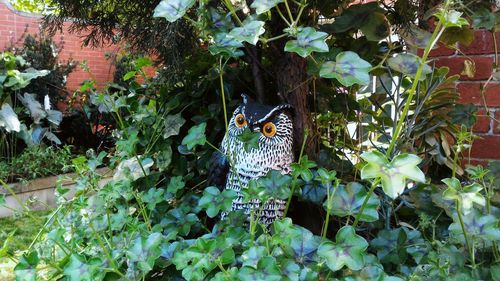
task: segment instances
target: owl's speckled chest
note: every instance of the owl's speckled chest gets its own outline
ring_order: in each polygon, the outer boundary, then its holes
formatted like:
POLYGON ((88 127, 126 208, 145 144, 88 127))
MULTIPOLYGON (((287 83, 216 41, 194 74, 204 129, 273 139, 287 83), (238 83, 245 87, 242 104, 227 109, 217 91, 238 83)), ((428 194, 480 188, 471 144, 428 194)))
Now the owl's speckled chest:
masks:
MULTIPOLYGON (((242 188, 247 188, 250 180, 264 176, 271 170, 276 170, 280 171, 284 174, 288 174, 291 170, 290 166, 293 161, 293 142, 291 138, 284 138, 280 141, 269 142, 266 138, 262 136, 259 142, 259 149, 253 149, 245 151, 244 144, 235 138, 227 135, 223 140, 222 147, 223 152, 231 159, 225 187, 231 189, 238 191, 238 197, 233 201, 232 210, 242 210, 248 215, 253 208, 259 208, 261 203, 257 200, 253 200, 249 203, 243 203, 242 197, 239 191, 242 188)), ((272 200, 264 205, 260 220, 261 222, 267 225, 271 223, 278 217, 282 217, 285 207, 285 202, 282 200, 272 200)))

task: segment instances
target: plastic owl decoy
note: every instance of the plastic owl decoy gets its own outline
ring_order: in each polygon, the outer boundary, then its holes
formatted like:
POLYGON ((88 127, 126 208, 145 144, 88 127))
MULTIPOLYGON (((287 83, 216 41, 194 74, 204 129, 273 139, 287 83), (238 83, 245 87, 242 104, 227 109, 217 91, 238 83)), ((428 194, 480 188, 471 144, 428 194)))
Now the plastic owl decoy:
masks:
MULTIPOLYGON (((212 161, 211 169, 209 173, 208 184, 216 187, 236 190, 238 194, 232 203, 232 211, 241 210, 248 216, 253 209, 259 209, 262 203, 255 199, 250 202, 244 203, 240 192, 241 188, 247 188, 249 181, 264 176, 271 170, 277 170, 284 174, 288 174, 292 171, 290 166, 294 159, 293 150, 293 132, 292 107, 286 103, 276 106, 267 106, 250 100, 246 95, 243 95, 243 102, 234 112, 228 123, 228 131, 221 144, 221 153, 215 152, 212 161), (245 149, 243 142, 238 138, 247 128, 254 132, 261 133, 258 142, 258 148, 245 149), (230 155, 231 161, 227 160, 230 155)), ((282 217, 285 209, 285 201, 272 199, 264 204, 259 221, 268 226, 277 218, 282 217)))

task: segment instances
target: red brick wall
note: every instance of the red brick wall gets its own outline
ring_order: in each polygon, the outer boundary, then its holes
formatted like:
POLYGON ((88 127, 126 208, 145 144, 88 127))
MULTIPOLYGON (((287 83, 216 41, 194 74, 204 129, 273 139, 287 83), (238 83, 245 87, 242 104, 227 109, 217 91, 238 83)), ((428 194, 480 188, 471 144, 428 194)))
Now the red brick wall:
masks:
MULTIPOLYGON (((92 77, 100 83, 113 80, 114 68, 105 57, 106 52, 117 52, 119 47, 115 46, 94 49, 89 47, 82 47, 81 39, 79 35, 67 32, 70 23, 67 23, 62 33, 57 33, 53 38, 56 43, 60 41, 64 41, 64 46, 59 55, 60 60, 65 60, 72 58, 80 63, 86 61, 92 75, 82 70, 79 65, 73 73, 69 74, 67 88, 70 90, 76 90, 81 82, 92 77)), ((41 16, 17 11, 13 9, 7 0, 0 0, 0 51, 10 47, 12 42, 17 43, 24 33, 25 35, 26 27, 29 34, 38 34, 41 16)), ((18 43, 22 44, 22 41, 18 43)))
MULTIPOLYGON (((473 162, 485 162, 484 160, 500 159, 500 124, 493 119, 500 120, 500 82, 491 80, 486 84, 490 77, 494 68, 495 58, 494 54, 495 52, 493 36, 491 32, 484 30, 479 30, 474 32, 474 41, 468 46, 460 45, 456 46, 458 50, 442 47, 432 51, 431 55, 436 61, 436 65, 450 67, 450 75, 461 74, 460 81, 455 85, 460 94, 460 102, 474 104, 479 108, 477 122, 473 129, 475 133, 482 138, 475 140, 472 148, 471 155, 473 162), (462 74, 465 60, 470 60, 475 62, 475 74, 472 78, 462 74), (481 88, 484 88, 484 100, 481 92, 481 88)), ((500 47, 500 34, 496 33, 496 39, 500 47)))

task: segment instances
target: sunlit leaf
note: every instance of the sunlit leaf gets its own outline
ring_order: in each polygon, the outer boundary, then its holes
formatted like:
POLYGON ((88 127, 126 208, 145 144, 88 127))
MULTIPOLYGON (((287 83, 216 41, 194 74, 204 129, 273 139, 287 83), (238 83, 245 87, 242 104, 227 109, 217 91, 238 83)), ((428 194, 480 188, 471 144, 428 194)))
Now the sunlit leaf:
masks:
POLYGON ((225 33, 216 33, 214 37, 214 42, 210 45, 208 49, 211 54, 214 55, 222 54, 231 57, 239 57, 244 55, 243 51, 242 51, 237 48, 243 47, 243 44, 239 41, 225 33))
POLYGON ((206 126, 207 125, 205 122, 198 125, 191 127, 188 132, 188 135, 183 138, 182 143, 182 144, 187 146, 188 150, 191 150, 198 145, 204 145, 206 142, 205 132, 206 126))
POLYGON ((257 14, 261 14, 266 12, 270 10, 277 5, 284 2, 284 0, 256 0, 254 1, 253 1, 250 7, 255 9, 257 14))
POLYGON ((255 45, 258 41, 260 36, 265 32, 264 25, 264 21, 257 21, 253 20, 255 21, 250 21, 245 24, 241 27, 237 27, 230 31, 229 36, 230 36, 240 42, 246 42, 255 45))
POLYGON ((170 22, 174 22, 180 18, 184 16, 188 9, 192 7, 196 2, 196 0, 162 0, 157 6, 154 11, 153 17, 163 17, 170 22))
POLYGON ((346 51, 338 54, 335 62, 329 61, 325 62, 321 67, 320 72, 320 76, 326 78, 334 78, 338 80, 342 85, 347 86, 351 86, 355 84, 363 85, 367 85, 370 83, 370 79, 369 72, 372 68, 371 64, 364 60, 360 58, 358 54, 350 51, 346 51))
POLYGON ((288 52, 294 52, 298 54, 302 57, 307 57, 313 52, 328 52, 329 50, 328 46, 325 41, 328 34, 324 32, 320 32, 311 27, 300 27, 296 36, 296 40, 291 40, 286 43, 284 50, 288 52))
POLYGON ((360 156, 368 163, 361 169, 361 178, 364 179, 380 178, 384 192, 391 198, 393 199, 399 196, 404 190, 406 186, 406 179, 410 179, 419 182, 425 182, 425 176, 418 166, 418 164, 422 161, 418 156, 404 153, 397 156, 390 162, 387 159, 384 154, 376 150, 372 151, 366 152, 360 156))
POLYGON ((326 241, 321 244, 318 249, 318 256, 324 260, 325 260, 327 266, 333 271, 337 271, 346 266, 352 270, 359 270, 363 267, 365 252, 368 247, 368 242, 360 236, 356 234, 354 228, 350 226, 344 226, 336 233, 336 242, 326 241))

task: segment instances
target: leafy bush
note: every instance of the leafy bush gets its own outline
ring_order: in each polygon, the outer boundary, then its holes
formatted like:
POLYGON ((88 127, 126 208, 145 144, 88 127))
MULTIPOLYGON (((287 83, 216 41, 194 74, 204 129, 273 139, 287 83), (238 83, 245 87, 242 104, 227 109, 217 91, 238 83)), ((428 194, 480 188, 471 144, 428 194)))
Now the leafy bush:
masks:
MULTIPOLYGON (((452 168, 445 179, 428 179, 422 170, 422 159, 413 153, 427 151, 421 135, 440 133, 431 117, 440 118, 445 128, 457 115, 437 92, 453 99, 445 69, 434 69, 427 64, 428 55, 445 31, 467 25, 467 21, 457 9, 464 8, 461 2, 447 1, 434 11, 435 29, 432 33, 416 29, 416 34, 424 34, 423 51, 422 57, 401 51, 401 44, 388 41, 388 48, 377 42, 389 35, 386 12, 374 4, 347 6, 348 1, 342 1, 340 12, 329 15, 336 20, 321 26, 325 31, 316 30, 317 26, 298 26, 310 22, 301 20, 306 8, 311 2, 253 1, 248 20, 239 20, 244 7, 237 11, 230 0, 209 8, 200 0, 200 9, 193 9, 195 0, 163 0, 154 14, 172 22, 183 17, 200 31, 213 58, 203 49, 186 59, 193 63, 178 83, 156 83, 146 78, 141 67, 151 63, 146 57, 135 60, 135 68, 124 75, 127 81, 138 75, 144 78, 144 85, 132 80, 127 88, 112 83, 100 91, 86 84, 90 104, 116 120, 115 151, 89 154, 72 160, 78 175, 76 195, 67 199, 68 190, 59 186, 56 193, 59 205, 29 249, 19 258, 15 271, 18 279, 34 280, 35 276, 72 280, 430 280, 463 280, 498 279, 500 238, 497 165, 468 167, 465 176, 458 178, 458 155, 469 147, 473 137, 467 127, 456 128, 454 153, 444 156, 452 168), (314 132, 301 131, 303 142, 290 176, 273 171, 264 177, 252 180, 242 194, 244 201, 278 199, 287 200, 285 216, 302 202, 308 202, 319 214, 305 219, 320 221, 320 229, 307 229, 288 217, 276 221, 268 228, 258 223, 261 209, 253 209, 249 217, 238 212, 231 212, 221 221, 218 216, 230 210, 236 192, 204 186, 211 153, 218 150, 215 144, 225 132, 227 112, 237 102, 234 97, 239 91, 236 80, 244 49, 259 42, 263 45, 282 38, 285 51, 308 59, 310 76, 345 95, 345 111, 326 110, 314 116, 326 123, 336 113, 352 116, 376 103, 376 98, 357 98, 374 75, 378 79, 387 74, 401 76, 397 94, 387 96, 396 107, 398 115, 371 113, 368 117, 375 119, 372 133, 392 127, 392 134, 379 133, 380 141, 364 136, 342 161, 353 161, 350 172, 341 174, 331 168, 335 163, 323 152, 315 162, 303 152, 314 132), (107 158, 115 171, 113 179, 102 187, 97 169, 107 158), (288 29, 278 29, 278 38, 266 34, 271 9, 288 29), (355 35, 363 32, 364 47, 376 47, 374 52, 359 47, 355 35), (352 103, 360 106, 355 111, 348 108, 352 103), (444 108, 443 112, 433 111, 435 107, 444 108)), ((327 151, 346 147, 347 142, 332 144, 329 130, 321 137, 327 151)), ((249 136, 248 147, 255 145, 249 136)), ((311 209, 299 209, 307 214, 311 209)))
POLYGON ((45 69, 51 72, 45 76, 32 80, 23 90, 26 92, 35 94, 38 101, 42 102, 46 96, 49 96, 51 103, 56 104, 60 101, 64 101, 65 97, 68 93, 65 89, 68 75, 76 68, 77 63, 70 58, 68 61, 60 61, 59 54, 65 43, 60 41, 57 45, 52 38, 42 32, 34 36, 29 34, 24 38, 24 42, 22 48, 16 49, 16 54, 22 56, 26 61, 28 66, 37 69, 45 69))
POLYGON ((30 180, 42 177, 56 175, 69 172, 73 170, 71 163, 73 157, 69 146, 65 146, 61 148, 41 145, 42 146, 32 146, 28 147, 19 155, 11 159, 9 164, 0 160, 0 166, 2 170, 0 177, 3 181, 10 180, 30 180))

